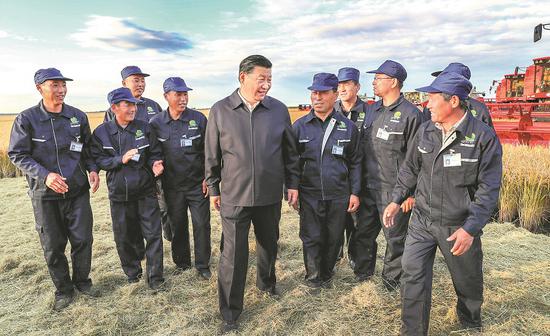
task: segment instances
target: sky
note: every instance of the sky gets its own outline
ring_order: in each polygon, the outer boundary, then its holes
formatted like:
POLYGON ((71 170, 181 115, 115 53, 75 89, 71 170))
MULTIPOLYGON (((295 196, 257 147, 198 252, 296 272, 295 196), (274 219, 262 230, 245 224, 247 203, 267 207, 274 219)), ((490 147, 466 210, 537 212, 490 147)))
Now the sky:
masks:
POLYGON ((542 40, 533 44, 533 27, 540 23, 550 23, 550 6, 539 0, 432 1, 428 0, 358 1, 249 0, 245 1, 198 0, 112 1, 73 1, 1 0, 0 5, 0 91, 1 113, 16 113, 36 104, 40 98, 33 81, 35 70, 54 66, 75 81, 68 83, 67 103, 86 111, 104 110, 107 106, 107 92, 121 86, 120 70, 126 65, 136 65, 149 75, 144 95, 166 106, 162 93, 162 83, 167 77, 180 76, 192 89, 189 106, 199 108, 208 107, 231 93, 238 85, 238 63, 250 54, 262 54, 273 62, 273 85, 269 94, 290 106, 309 103, 309 87, 314 74, 320 72, 337 73, 339 68, 349 66, 361 70, 361 92, 372 96, 372 75, 364 72, 377 68, 386 58, 398 61, 406 68, 408 75, 403 91, 411 91, 432 81, 431 72, 443 69, 449 62, 462 62, 470 67, 474 86, 488 95, 491 83, 514 71, 515 66, 527 67, 535 57, 550 56, 550 31, 544 31, 542 40))

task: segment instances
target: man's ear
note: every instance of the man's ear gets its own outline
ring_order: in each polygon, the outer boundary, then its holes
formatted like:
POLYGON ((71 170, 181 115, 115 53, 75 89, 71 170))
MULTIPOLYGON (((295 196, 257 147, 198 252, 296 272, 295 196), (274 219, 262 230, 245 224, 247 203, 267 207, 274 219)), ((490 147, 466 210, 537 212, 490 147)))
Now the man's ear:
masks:
POLYGON ((125 82, 125 78, 124 81, 123 79, 121 83, 123 87, 127 87, 125 82))
POLYGON ((246 74, 245 72, 240 72, 239 75, 239 82, 242 84, 244 81, 246 74))
POLYGON ((460 105, 460 98, 458 96, 454 95, 451 98, 452 109, 453 108, 458 108, 460 105))
POLYGON ((43 91, 42 90, 42 84, 36 84, 36 88, 39 92, 41 95, 43 91))

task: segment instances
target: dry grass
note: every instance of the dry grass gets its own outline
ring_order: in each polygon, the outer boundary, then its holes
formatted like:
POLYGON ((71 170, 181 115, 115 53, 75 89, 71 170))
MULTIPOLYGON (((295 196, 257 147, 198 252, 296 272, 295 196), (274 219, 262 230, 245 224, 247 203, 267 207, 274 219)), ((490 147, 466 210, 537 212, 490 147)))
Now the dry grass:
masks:
POLYGON ((502 221, 516 221, 522 227, 534 232, 547 230, 548 219, 550 206, 550 150, 546 147, 530 147, 524 146, 504 145, 503 168, 503 180, 499 204, 499 219, 502 221))
MULTIPOLYGON (((176 276, 170 274, 174 269, 170 258, 169 245, 165 243, 165 273, 169 283, 169 292, 153 295, 149 293, 144 282, 128 285, 120 267, 113 240, 103 173, 101 190, 91 198, 95 216, 92 279, 104 294, 101 298, 92 299, 78 295, 74 304, 61 313, 52 313, 53 290, 35 230, 30 201, 26 195, 26 186, 23 178, 0 179, 0 298, 0 335, 214 335, 219 325, 216 277, 209 282, 201 281, 192 270, 176 276)), ((314 295, 302 284, 303 268, 301 243, 298 237, 298 216, 285 205, 281 222, 280 257, 277 266, 278 285, 284 294, 278 301, 265 296, 255 289, 255 265, 254 243, 251 239, 250 267, 245 297, 245 310, 241 319, 242 334, 251 335, 396 335, 399 329, 400 302, 398 293, 387 293, 379 278, 381 264, 377 264, 377 276, 372 281, 361 284, 353 283, 353 273, 344 261, 338 266, 334 287, 314 295)), ((550 237, 534 234, 510 224, 489 224, 484 235, 485 303, 483 309, 483 319, 486 330, 485 335, 550 335, 550 253, 548 249, 550 237)), ((469 333, 459 331, 454 309, 456 299, 446 267, 439 253, 436 258, 431 325, 431 335, 465 335, 469 333)), ((212 222, 213 251, 212 268, 216 269, 219 256, 220 219, 217 213, 213 211, 212 222)), ((378 254, 380 262, 384 252, 382 247, 378 254)))

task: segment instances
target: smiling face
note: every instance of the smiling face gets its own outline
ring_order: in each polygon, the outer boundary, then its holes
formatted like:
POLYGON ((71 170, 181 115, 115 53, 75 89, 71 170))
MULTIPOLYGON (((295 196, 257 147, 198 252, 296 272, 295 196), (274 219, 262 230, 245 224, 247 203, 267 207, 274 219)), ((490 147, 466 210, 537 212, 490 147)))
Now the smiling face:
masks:
POLYGON ((310 95, 313 108, 316 113, 321 114, 325 114, 330 113, 333 109, 335 103, 338 96, 337 92, 333 90, 319 91, 312 90, 310 95))
POLYGON ((134 97, 139 99, 142 95, 144 92, 146 84, 145 83, 145 77, 142 75, 131 75, 122 81, 123 86, 128 88, 131 92, 134 97))
POLYGON ((115 115, 117 122, 121 125, 126 125, 134 120, 136 112, 136 105, 137 104, 125 101, 120 101, 122 102, 116 103, 111 105, 111 110, 115 115))
POLYGON ((168 91, 170 92, 165 93, 164 96, 169 105, 169 109, 172 111, 180 113, 184 111, 186 109, 188 102, 188 92, 187 92, 168 91))
POLYGON ((249 103, 256 103, 263 100, 267 94, 271 87, 271 82, 272 78, 271 69, 259 66, 255 66, 250 73, 241 72, 239 75, 240 87, 240 91, 246 100, 250 100, 249 103))
POLYGON ((65 95, 66 97, 67 89, 66 82, 63 80, 46 80, 46 81, 36 86, 38 90, 42 96, 44 101, 47 105, 59 105, 63 104, 65 95))
POLYGON ((459 100, 457 96, 452 96, 450 100, 446 101, 441 93, 428 93, 429 98, 427 106, 431 113, 431 120, 435 123, 445 123, 453 114, 453 103, 458 107, 459 100))
POLYGON ((360 89, 360 84, 355 82, 354 80, 349 80, 347 81, 343 81, 338 83, 338 88, 339 98, 343 101, 348 102, 352 102, 355 100, 360 89))

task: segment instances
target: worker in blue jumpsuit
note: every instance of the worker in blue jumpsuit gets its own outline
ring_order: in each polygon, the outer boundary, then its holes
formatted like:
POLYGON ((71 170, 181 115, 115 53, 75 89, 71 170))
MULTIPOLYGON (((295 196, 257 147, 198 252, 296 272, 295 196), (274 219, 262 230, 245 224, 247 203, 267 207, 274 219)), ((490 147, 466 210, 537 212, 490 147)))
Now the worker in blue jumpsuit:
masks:
POLYGON ((164 81, 163 87, 165 99, 168 103, 168 108, 151 119, 150 124, 153 132, 161 144, 164 160, 165 169, 162 176, 164 189, 173 236, 171 243, 172 257, 178 272, 191 268, 191 255, 190 251, 188 209, 191 213, 193 228, 195 267, 202 278, 208 279, 212 276, 209 267, 211 251, 210 220, 210 207, 207 188, 204 177, 204 142, 207 120, 201 112, 188 108, 188 91, 193 90, 188 87, 183 79, 179 77, 170 77, 164 81))
POLYGON ((353 241, 356 253, 354 273, 358 282, 365 281, 374 275, 378 246, 376 239, 382 229, 386 242, 382 275, 382 281, 387 290, 392 291, 398 288, 402 272, 401 261, 411 208, 414 203, 413 198, 408 198, 396 219, 396 225, 389 229, 382 226, 382 215, 385 207, 391 199, 391 192, 395 184, 399 167, 404 160, 407 150, 424 118, 420 110, 403 96, 401 89, 407 76, 405 68, 399 63, 392 60, 386 60, 375 70, 368 72, 376 74, 373 81, 374 94, 381 98, 374 104, 367 106, 365 119, 361 132, 362 165, 363 187, 361 198, 361 204, 357 214, 357 224, 353 241))
MULTIPOLYGON (((358 69, 350 67, 345 67, 338 70, 338 92, 339 98, 334 106, 335 110, 354 122, 359 131, 365 118, 365 103, 357 96, 361 87, 359 82, 360 74, 358 69)), ((354 268, 354 249, 353 236, 355 229, 357 219, 355 213, 349 213, 347 216, 345 230, 345 237, 347 246, 348 260, 352 268, 354 268)), ((341 248, 339 258, 343 258, 343 247, 341 248)))
POLYGON ((416 90, 429 93, 428 107, 432 113, 431 120, 421 125, 399 173, 398 179, 392 194, 392 201, 384 211, 384 226, 391 227, 401 202, 414 192, 416 201, 411 219, 402 259, 403 275, 401 280, 402 320, 401 334, 406 335, 428 335, 434 258, 438 247, 449 269, 457 298, 456 312, 462 329, 480 330, 482 326, 481 307, 483 300, 483 282, 481 237, 483 228, 490 219, 498 200, 502 174, 502 148, 494 130, 468 112, 466 100, 473 85, 465 78, 457 73, 442 73, 430 85, 416 90))
MULTIPOLYGON (((488 125, 494 129, 492 118, 488 109, 486 105, 483 102, 471 97, 466 98, 467 110, 475 117, 488 125)), ((440 71, 433 72, 432 76, 436 77, 444 72, 451 72, 459 74, 470 80, 471 76, 471 72, 468 66, 461 63, 456 62, 454 63, 450 63, 444 70, 440 71)), ((423 112, 425 115, 425 119, 428 120, 431 118, 430 110, 426 107, 423 112)))
POLYGON ((11 161, 25 174, 29 187, 28 193, 32 202, 37 230, 50 275, 56 288, 53 310, 58 311, 68 306, 73 300, 75 288, 83 294, 94 297, 100 294, 93 286, 89 277, 92 252, 92 228, 93 222, 90 200, 89 187, 94 192, 99 188, 98 169, 90 153, 91 133, 87 115, 80 110, 64 103, 64 99, 67 92, 66 81, 72 81, 55 68, 39 69, 34 76, 36 87, 43 99, 36 105, 18 114, 12 127, 8 154, 11 161), (68 240, 71 246, 72 278, 69 273, 69 265, 64 251, 68 240))
POLYGON ((135 119, 137 99, 134 98, 129 89, 122 87, 108 93, 108 100, 115 115, 115 119, 103 123, 94 130, 92 152, 98 166, 106 172, 114 237, 121 264, 129 283, 136 283, 142 277, 141 256, 135 240, 135 231, 146 239, 145 253, 147 260, 147 278, 149 287, 155 291, 163 289, 163 254, 159 208, 155 188, 155 177, 163 173, 162 153, 157 139, 153 135, 147 122, 135 119))
POLYGON ((338 78, 334 74, 319 73, 314 76, 312 85, 308 88, 311 92, 312 110, 293 124, 293 129, 298 140, 298 150, 300 157, 301 176, 299 184, 300 216, 300 237, 303 243, 303 251, 306 274, 305 279, 308 286, 315 288, 330 286, 337 258, 343 242, 343 236, 347 215, 356 211, 359 206, 361 152, 359 148, 359 132, 354 123, 342 114, 335 111, 334 107, 337 97, 338 78))

